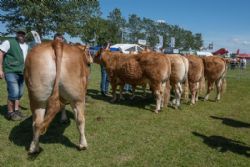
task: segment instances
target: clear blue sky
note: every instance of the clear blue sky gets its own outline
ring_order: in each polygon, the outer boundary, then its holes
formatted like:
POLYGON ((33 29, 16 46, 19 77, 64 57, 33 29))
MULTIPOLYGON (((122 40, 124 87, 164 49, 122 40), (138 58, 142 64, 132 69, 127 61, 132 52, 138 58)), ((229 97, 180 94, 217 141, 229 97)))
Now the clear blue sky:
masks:
MULTIPOLYGON (((243 52, 250 53, 250 0, 100 0, 100 5, 103 17, 107 16, 109 12, 118 7, 122 12, 123 16, 127 19, 130 14, 136 14, 141 17, 146 17, 155 20, 163 19, 170 24, 176 24, 195 33, 202 33, 205 45, 213 41, 214 45, 214 49, 224 47, 234 52, 239 48, 243 52)), ((0 31, 5 31, 4 25, 0 23, 0 31)))
POLYGON ((241 51, 250 53, 250 0, 100 0, 101 11, 103 12, 103 16, 106 17, 110 11, 115 8, 119 8, 126 19, 131 14, 136 14, 142 17, 146 17, 154 20, 163 19, 168 23, 178 25, 195 33, 202 33, 205 46, 210 42, 214 42, 215 49, 223 47, 227 48, 231 51, 236 51, 239 47, 241 51))

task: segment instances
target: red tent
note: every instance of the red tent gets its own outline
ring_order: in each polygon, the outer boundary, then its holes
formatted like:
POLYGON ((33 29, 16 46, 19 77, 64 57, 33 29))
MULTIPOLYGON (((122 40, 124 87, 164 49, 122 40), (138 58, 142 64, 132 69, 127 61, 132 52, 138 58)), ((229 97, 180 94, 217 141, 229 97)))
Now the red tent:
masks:
POLYGON ((212 53, 215 55, 223 55, 228 53, 228 51, 224 48, 222 48, 216 51, 212 53))
POLYGON ((250 54, 241 53, 236 57, 241 58, 243 58, 250 59, 250 54))

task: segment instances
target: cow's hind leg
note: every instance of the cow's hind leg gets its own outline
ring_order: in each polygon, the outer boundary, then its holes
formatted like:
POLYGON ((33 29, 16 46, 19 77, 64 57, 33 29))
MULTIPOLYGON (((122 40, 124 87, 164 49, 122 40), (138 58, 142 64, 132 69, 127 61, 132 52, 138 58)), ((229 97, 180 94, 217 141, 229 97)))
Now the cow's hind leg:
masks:
POLYGON ((162 85, 158 84, 154 86, 153 85, 152 89, 156 98, 156 106, 155 113, 158 113, 160 111, 162 98, 161 87, 161 86, 162 85))
POLYGON ((195 104, 195 101, 196 91, 197 93, 196 88, 196 84, 192 83, 190 83, 189 86, 191 94, 191 104, 190 102, 191 105, 195 104))
POLYGON ((172 104, 176 110, 180 105, 180 102, 182 91, 181 85, 182 84, 178 83, 174 85, 175 98, 173 99, 172 104))
POLYGON ((163 84, 162 82, 161 88, 161 92, 160 92, 162 97, 161 98, 161 108, 163 108, 165 104, 164 102, 165 98, 166 86, 167 83, 165 81, 163 84))
POLYGON ((199 91, 200 83, 198 81, 196 84, 196 88, 195 101, 197 102, 199 98, 199 91))
POLYGON ((221 97, 222 87, 222 80, 220 77, 220 79, 216 81, 216 83, 217 95, 215 100, 218 101, 219 101, 221 97))
POLYGON ((112 97, 111 102, 115 102, 117 97, 116 96, 116 92, 117 84, 113 82, 111 82, 112 89, 112 93, 113 99, 112 97))
POLYGON ((29 152, 31 154, 35 153, 39 153, 40 152, 39 143, 39 138, 41 133, 40 131, 42 124, 44 120, 45 110, 45 103, 43 104, 39 104, 39 105, 31 101, 31 106, 33 121, 32 125, 33 129, 33 139, 30 145, 29 152))
POLYGON ((180 107, 181 99, 181 98, 183 91, 181 83, 178 83, 178 87, 177 98, 177 104, 176 102, 177 107, 180 107))
POLYGON ((213 84, 214 82, 208 80, 207 92, 205 96, 204 101, 207 101, 209 97, 209 95, 213 88, 213 84))
POLYGON ((120 99, 118 100, 125 100, 124 96, 123 95, 124 85, 126 84, 120 84, 120 99))
POLYGON ((80 134, 79 149, 81 150, 85 150, 87 147, 87 142, 85 136, 85 120, 84 113, 85 101, 81 102, 76 102, 72 104, 71 105, 74 112, 76 122, 77 126, 78 129, 80 134))

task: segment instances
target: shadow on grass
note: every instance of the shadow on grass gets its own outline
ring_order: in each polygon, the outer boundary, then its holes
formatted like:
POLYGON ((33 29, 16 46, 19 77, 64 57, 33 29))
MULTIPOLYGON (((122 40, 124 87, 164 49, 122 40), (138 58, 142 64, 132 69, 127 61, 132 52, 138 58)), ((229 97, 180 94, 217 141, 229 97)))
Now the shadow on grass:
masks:
POLYGON ((214 119, 222 120, 222 123, 229 126, 237 128, 250 128, 250 124, 248 123, 247 123, 240 121, 229 118, 218 117, 214 116, 209 116, 214 119))
MULTIPOLYGON (((40 137, 40 143, 50 144, 55 143, 60 143, 63 145, 67 147, 73 148, 77 148, 77 146, 73 143, 65 136, 63 134, 65 130, 71 123, 70 119, 67 124, 64 124, 60 122, 61 113, 59 113, 55 118, 51 124, 47 131, 44 135, 40 137)), ((9 140, 18 146, 23 146, 28 150, 30 143, 31 143, 33 134, 32 129, 32 116, 30 116, 30 117, 24 120, 19 124, 12 129, 9 135, 9 140)), ((68 118, 72 118, 74 117, 72 112, 66 110, 68 118)))
POLYGON ((236 154, 242 155, 248 157, 250 157, 250 147, 248 146, 246 146, 246 144, 242 142, 230 139, 220 136, 206 136, 202 134, 196 132, 192 132, 193 135, 198 137, 202 139, 203 139, 203 143, 204 143, 210 147, 214 149, 216 149, 223 153, 229 151, 230 151, 236 154))
POLYGON ((152 110, 156 108, 152 106, 146 108, 146 106, 151 105, 149 104, 155 103, 154 97, 150 94, 148 92, 145 99, 141 97, 143 93, 141 92, 136 92, 136 97, 132 100, 131 100, 128 98, 132 95, 128 94, 124 94, 124 96, 125 100, 119 100, 119 94, 117 94, 117 101, 113 103, 111 101, 112 97, 110 96, 106 97, 102 95, 101 94, 98 90, 90 89, 88 89, 87 94, 89 96, 94 99, 99 100, 101 100, 115 105, 116 104, 129 106, 134 107, 142 108, 147 110, 154 111, 152 110))
POLYGON ((0 105, 0 115, 1 115, 6 118, 7 110, 7 105, 0 105))

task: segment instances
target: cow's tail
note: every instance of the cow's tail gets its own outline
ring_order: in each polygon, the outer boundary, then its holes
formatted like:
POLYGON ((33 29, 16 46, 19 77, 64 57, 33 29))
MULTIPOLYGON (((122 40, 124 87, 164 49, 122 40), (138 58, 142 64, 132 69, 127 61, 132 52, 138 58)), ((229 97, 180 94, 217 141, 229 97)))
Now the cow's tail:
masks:
POLYGON ((169 102, 170 96, 170 91, 171 87, 170 84, 170 80, 169 78, 166 82, 166 85, 164 93, 164 101, 163 102, 165 103, 163 103, 166 108, 169 102))
POLYGON ((55 79, 52 93, 48 100, 47 109, 47 111, 44 120, 43 125, 41 130, 41 134, 44 134, 46 131, 49 125, 55 116, 60 110, 60 106, 59 91, 59 82, 61 70, 61 64, 63 53, 63 43, 59 41, 56 40, 52 42, 52 47, 55 53, 56 74, 56 78, 55 79))
POLYGON ((185 57, 183 57, 185 56, 181 57, 185 66, 185 73, 184 88, 184 92, 183 93, 185 101, 188 101, 189 95, 189 85, 188 80, 189 82, 188 77, 189 64, 189 60, 185 57))
POLYGON ((205 70, 205 62, 203 57, 202 59, 203 63, 202 64, 203 68, 202 66, 202 70, 201 77, 199 83, 199 89, 198 87, 199 91, 200 94, 205 92, 206 90, 206 85, 205 70))
POLYGON ((185 102, 186 101, 188 101, 189 97, 189 88, 188 77, 187 77, 184 83, 184 93, 183 94, 185 102))

